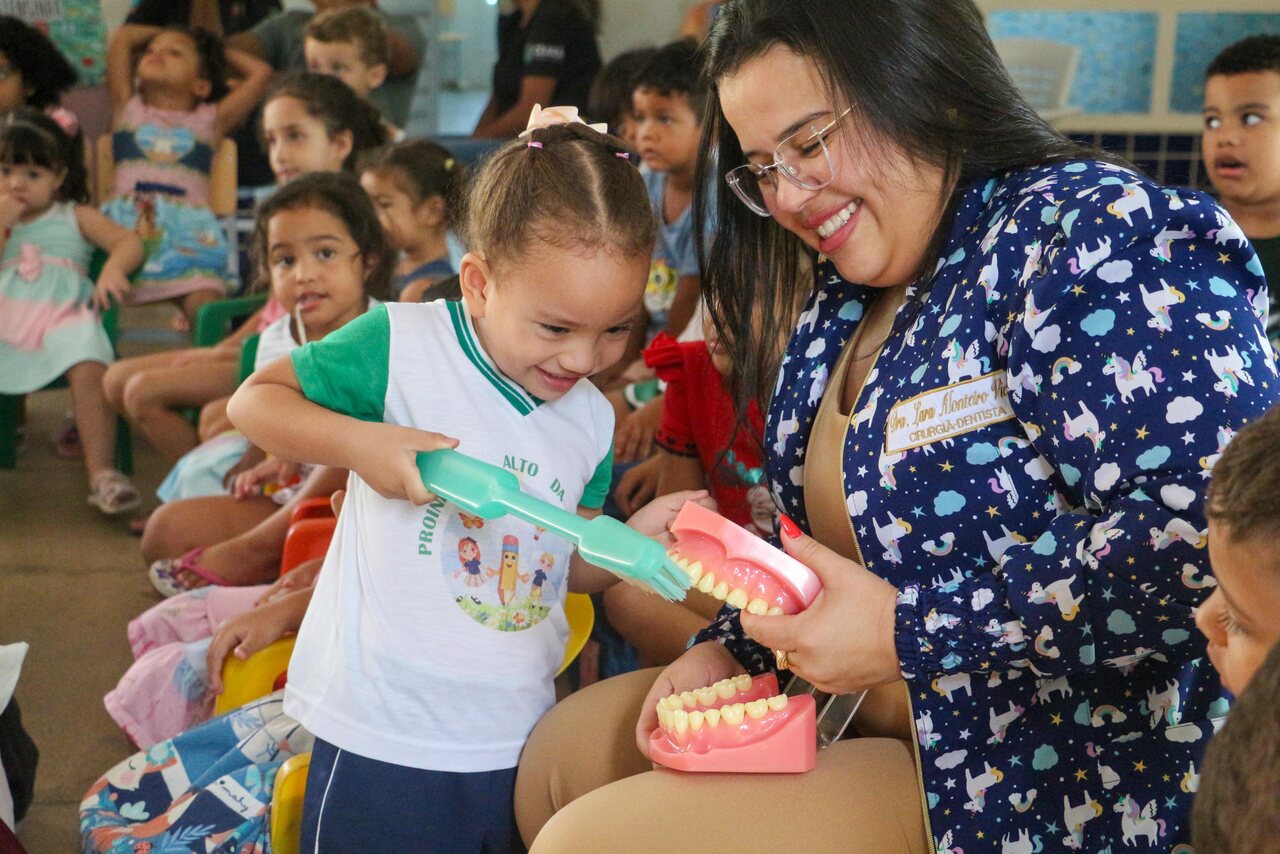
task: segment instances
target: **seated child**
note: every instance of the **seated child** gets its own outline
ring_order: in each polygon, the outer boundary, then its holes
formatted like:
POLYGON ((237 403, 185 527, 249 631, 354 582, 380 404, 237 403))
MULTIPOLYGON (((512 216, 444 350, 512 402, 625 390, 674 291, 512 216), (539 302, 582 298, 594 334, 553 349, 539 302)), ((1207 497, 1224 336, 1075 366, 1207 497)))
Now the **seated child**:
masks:
POLYGON ((189 325, 201 305, 223 296, 232 277, 225 234, 208 206, 209 176, 213 157, 222 138, 242 122, 261 98, 272 74, 268 65, 242 52, 224 48, 220 40, 205 31, 126 24, 113 33, 108 54, 107 77, 113 112, 114 191, 103 209, 116 221, 137 232, 147 250, 147 261, 129 298, 133 303, 173 300, 181 309, 180 320, 189 325), (226 64, 243 77, 234 89, 227 89, 226 64), (133 50, 146 47, 140 59, 134 63, 133 50))
POLYGON ((1223 246, 1243 244, 1246 237, 1251 241, 1263 268, 1272 302, 1266 330, 1273 340, 1280 335, 1280 133, 1280 34, 1250 36, 1224 49, 1207 68, 1203 111, 1205 126, 1202 142, 1202 153, 1209 178, 1223 206, 1235 222, 1223 222, 1214 240, 1223 246))
POLYGON ((643 47, 620 53, 604 65, 593 83, 589 94, 586 115, 593 121, 605 122, 610 131, 624 141, 630 151, 637 151, 635 132, 632 95, 634 75, 649 61, 656 49, 650 47, 643 47))
POLYGON ((399 254, 393 291, 399 301, 418 302, 438 282, 455 274, 449 256, 447 237, 452 220, 451 213, 463 182, 463 168, 444 147, 430 141, 417 140, 399 143, 371 152, 361 160, 361 183, 372 200, 389 243, 399 254))
POLYGON ((87 196, 82 147, 44 112, 22 106, 0 118, 0 305, 0 394, 21 395, 38 390, 65 374, 69 385, 89 483, 89 501, 107 516, 128 512, 140 503, 140 495, 126 476, 112 466, 117 422, 102 395, 102 377, 115 355, 98 313, 129 292, 128 274, 142 263, 142 247, 137 237, 85 203, 87 196), (87 276, 94 247, 108 253, 95 285, 87 276))
MULTIPOLYGON (((464 453, 518 470, 527 493, 594 517, 608 487, 612 430, 610 406, 586 379, 620 357, 643 292, 654 229, 642 181, 619 142, 575 123, 541 128, 505 146, 484 165, 470 190, 465 232, 470 248, 459 270, 465 301, 382 305, 337 335, 255 373, 231 400, 229 415, 248 436, 268 450, 352 468, 346 503, 297 642, 286 690, 286 711, 316 736, 304 810, 304 851, 415 850, 507 850, 518 844, 512 797, 517 759, 532 725, 554 702, 553 680, 568 634, 562 600, 567 590, 598 590, 616 579, 582 560, 567 543, 513 517, 479 521, 427 492, 414 453, 459 445, 464 453)), ((660 534, 687 494, 670 497, 633 516, 633 528, 660 534)))
POLYGON ((0 117, 24 105, 48 113, 70 137, 79 137, 78 121, 72 112, 60 106, 61 97, 77 83, 77 72, 46 34, 18 18, 0 14, 0 73, 5 77, 0 83, 0 117))
MULTIPOLYGON (((293 180, 260 206, 252 246, 259 278, 269 279, 273 293, 288 313, 272 324, 260 339, 257 366, 263 366, 309 341, 318 341, 361 314, 386 294, 394 262, 368 198, 351 175, 315 172, 293 180), (366 263, 336 265, 330 244, 342 238, 362 246, 366 263)), ((200 506, 204 530, 216 530, 250 518, 265 519, 293 496, 290 490, 280 489, 267 496, 249 487, 265 485, 279 479, 282 469, 272 460, 239 485, 239 496, 205 496, 200 506)), ((194 562, 180 562, 177 566, 153 564, 148 574, 163 595, 172 595, 195 586, 182 568, 194 569, 194 562)), ((148 548, 152 526, 164 524, 159 510, 148 524, 144 539, 144 554, 148 548)), ((206 571, 205 583, 226 583, 223 579, 206 571)))
MULTIPOLYGON (((165 457, 174 463, 208 436, 200 436, 181 409, 200 406, 228 397, 238 384, 241 345, 248 335, 263 332, 282 312, 275 302, 243 324, 235 333, 212 347, 160 352, 121 360, 109 368, 103 385, 108 401, 165 457)), ((265 148, 269 151, 278 186, 303 173, 350 170, 361 152, 385 140, 375 112, 333 78, 305 74, 281 79, 272 87, 265 102, 262 126, 265 148)))
MULTIPOLYGON (((357 6, 323 11, 308 22, 305 32, 304 51, 307 71, 335 76, 350 87, 360 98, 365 99, 387 79, 388 51, 386 31, 383 22, 372 9, 357 6)), ((384 120, 383 124, 391 141, 398 142, 404 138, 404 131, 384 120)))
MULTIPOLYGON (((1188 785, 1200 781, 1193 813, 1193 842, 1197 851, 1230 854, 1268 850, 1277 835, 1278 808, 1276 770, 1280 768, 1280 732, 1275 731, 1280 665, 1280 554, 1276 542, 1280 519, 1274 499, 1280 487, 1280 467, 1276 463, 1276 448, 1280 446, 1280 405, 1239 431, 1217 461, 1204 503, 1209 526, 1209 550, 1216 585, 1211 596, 1197 610, 1195 623, 1208 640, 1208 657, 1221 676, 1223 685, 1239 698, 1221 732, 1211 740, 1198 778, 1189 777, 1188 785)), ((1209 580, 1183 579, 1203 585, 1209 580)))

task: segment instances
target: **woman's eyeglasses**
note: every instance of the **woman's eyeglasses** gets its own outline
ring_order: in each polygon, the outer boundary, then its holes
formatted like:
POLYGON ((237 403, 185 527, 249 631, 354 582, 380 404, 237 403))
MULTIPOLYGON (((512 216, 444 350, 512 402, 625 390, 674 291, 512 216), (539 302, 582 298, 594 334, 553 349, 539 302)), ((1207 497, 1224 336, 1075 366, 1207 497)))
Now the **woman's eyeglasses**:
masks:
POLYGON ((767 165, 750 163, 739 166, 726 173, 725 178, 735 195, 755 213, 763 217, 771 216, 771 204, 777 191, 779 174, 796 186, 806 190, 817 190, 828 186, 835 177, 835 170, 826 140, 852 111, 852 107, 848 107, 821 128, 808 128, 795 133, 780 142, 774 150, 772 163, 767 165))

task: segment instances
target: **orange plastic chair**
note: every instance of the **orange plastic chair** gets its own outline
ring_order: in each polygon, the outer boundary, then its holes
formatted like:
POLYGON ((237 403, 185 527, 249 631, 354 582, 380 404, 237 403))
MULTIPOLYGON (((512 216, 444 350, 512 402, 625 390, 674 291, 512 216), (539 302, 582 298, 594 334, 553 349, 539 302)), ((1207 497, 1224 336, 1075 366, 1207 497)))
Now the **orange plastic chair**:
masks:
POLYGON ((303 518, 293 522, 287 532, 281 560, 281 576, 307 561, 324 557, 336 526, 336 517, 331 516, 316 518, 303 518))
POLYGON ((303 519, 333 517, 332 509, 329 498, 319 496, 302 500, 295 508, 291 517, 291 522, 296 522, 303 519))

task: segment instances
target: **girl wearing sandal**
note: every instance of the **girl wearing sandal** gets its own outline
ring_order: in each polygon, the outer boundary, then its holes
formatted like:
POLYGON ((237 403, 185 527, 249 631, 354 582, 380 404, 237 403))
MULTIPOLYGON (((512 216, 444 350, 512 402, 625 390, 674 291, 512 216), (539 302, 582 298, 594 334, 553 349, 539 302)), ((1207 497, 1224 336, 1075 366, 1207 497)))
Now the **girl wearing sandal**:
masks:
POLYGON ((12 111, 0 127, 0 393, 15 395, 36 391, 60 376, 67 375, 90 484, 89 501, 107 516, 130 511, 140 503, 139 494, 125 475, 110 466, 117 425, 102 393, 102 379, 114 351, 97 313, 129 292, 128 275, 142 263, 143 249, 138 237, 83 202, 87 196, 81 146, 50 117, 29 107, 12 111), (108 253, 96 285, 88 279, 87 271, 94 246, 108 253))

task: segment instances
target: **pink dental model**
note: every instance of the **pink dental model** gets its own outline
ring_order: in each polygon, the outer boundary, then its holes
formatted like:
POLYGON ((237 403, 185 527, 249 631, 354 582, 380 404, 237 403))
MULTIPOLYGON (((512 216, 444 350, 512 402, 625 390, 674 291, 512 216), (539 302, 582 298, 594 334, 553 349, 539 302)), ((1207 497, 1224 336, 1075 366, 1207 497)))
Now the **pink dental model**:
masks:
POLYGON ((687 502, 670 527, 677 543, 668 552, 682 569, 690 575, 691 585, 733 606, 754 614, 796 614, 809 606, 821 588, 821 582, 812 571, 780 550, 716 513, 693 502, 687 502))
POLYGON ((745 674, 725 679, 710 686, 669 696, 657 702, 659 727, 650 734, 650 759, 674 770, 698 772, 761 773, 804 773, 816 767, 816 708, 814 698, 806 694, 795 697, 779 694, 776 675, 769 673, 752 678, 745 674))

